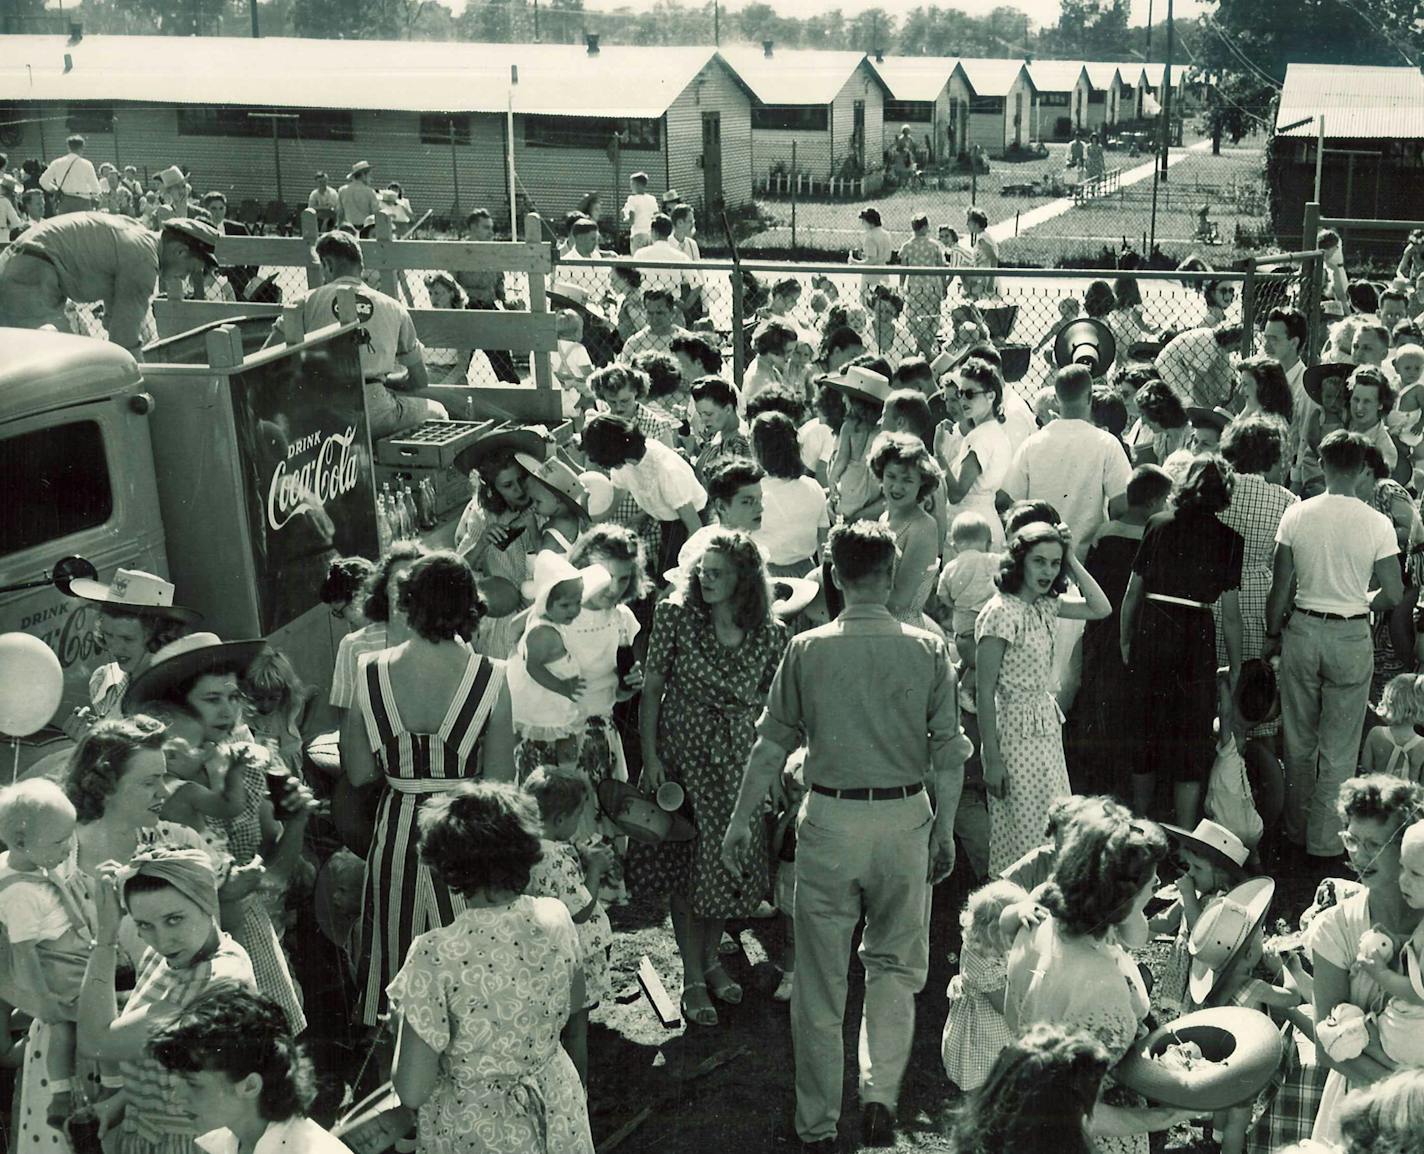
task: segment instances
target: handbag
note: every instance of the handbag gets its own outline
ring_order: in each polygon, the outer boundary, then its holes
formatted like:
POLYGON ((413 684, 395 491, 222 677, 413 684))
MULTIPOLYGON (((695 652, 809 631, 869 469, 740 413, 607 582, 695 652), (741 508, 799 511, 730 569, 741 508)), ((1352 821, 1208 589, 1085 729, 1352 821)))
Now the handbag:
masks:
POLYGON ((415 1131, 415 1114, 401 1103, 389 1082, 355 1105, 332 1126, 331 1133, 348 1147, 353 1154, 385 1154, 401 1139, 409 1137, 415 1131))
POLYGON ((1215 760, 1211 771, 1204 805, 1207 816, 1238 836, 1246 846, 1254 850, 1263 834, 1263 822, 1254 805, 1244 759, 1237 747, 1234 736, 1229 736, 1224 744, 1218 746, 1215 760))

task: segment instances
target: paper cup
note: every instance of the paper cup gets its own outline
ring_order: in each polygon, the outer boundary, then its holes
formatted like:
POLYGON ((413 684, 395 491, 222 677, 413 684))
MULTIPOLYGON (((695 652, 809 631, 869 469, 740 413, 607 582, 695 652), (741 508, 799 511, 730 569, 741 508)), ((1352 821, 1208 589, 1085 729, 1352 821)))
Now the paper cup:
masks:
POLYGON ((685 791, 679 783, 672 781, 665 781, 656 792, 656 801, 659 807, 667 812, 677 812, 682 806, 685 799, 685 791))

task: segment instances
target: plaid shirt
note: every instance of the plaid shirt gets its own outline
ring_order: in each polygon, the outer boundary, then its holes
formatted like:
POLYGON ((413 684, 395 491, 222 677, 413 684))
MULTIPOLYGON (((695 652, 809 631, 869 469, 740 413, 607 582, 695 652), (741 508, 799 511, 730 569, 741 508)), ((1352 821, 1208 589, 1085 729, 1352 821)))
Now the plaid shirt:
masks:
MULTIPOLYGON (((648 563, 654 564, 661 537, 661 524, 648 517, 629 493, 620 492, 611 511, 610 520, 634 529, 642 538, 648 563)), ((676 450, 678 424, 640 403, 634 423, 646 438, 658 441, 676 450)))

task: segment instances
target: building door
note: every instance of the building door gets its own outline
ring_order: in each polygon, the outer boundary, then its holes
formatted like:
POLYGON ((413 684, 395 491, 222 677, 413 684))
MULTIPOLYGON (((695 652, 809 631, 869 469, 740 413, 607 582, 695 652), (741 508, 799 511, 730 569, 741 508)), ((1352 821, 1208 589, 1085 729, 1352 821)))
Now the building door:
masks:
POLYGON ((1020 147, 1022 142, 1023 108, 1023 91, 1017 91, 1014 96, 1013 136, 1012 143, 1015 148, 1020 147))
POLYGON ((722 178, 721 123, 719 111, 702 113, 702 162, 704 177, 704 213, 709 215, 720 211, 724 201, 722 178))
POLYGON ((863 173, 866 169, 866 147, 865 104, 864 100, 856 100, 853 104, 853 125, 851 147, 851 154, 857 164, 859 171, 863 173))

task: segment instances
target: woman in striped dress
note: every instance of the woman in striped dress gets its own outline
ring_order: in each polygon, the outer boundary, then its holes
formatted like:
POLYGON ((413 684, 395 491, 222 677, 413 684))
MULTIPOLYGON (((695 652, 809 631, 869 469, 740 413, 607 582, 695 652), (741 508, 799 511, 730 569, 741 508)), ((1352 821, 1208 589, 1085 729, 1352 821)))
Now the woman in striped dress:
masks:
POLYGON ((424 799, 474 778, 503 781, 513 780, 513 728, 503 662, 475 654, 467 644, 478 628, 482 607, 470 567, 454 553, 440 552, 419 560, 402 580, 396 599, 413 636, 400 646, 363 656, 357 681, 356 708, 348 713, 342 732, 342 761, 349 779, 358 787, 383 774, 387 788, 379 810, 365 874, 358 983, 366 1026, 375 1026, 386 1005, 386 987, 404 962, 414 938, 432 929, 449 925, 466 904, 419 861, 416 816, 424 799))

